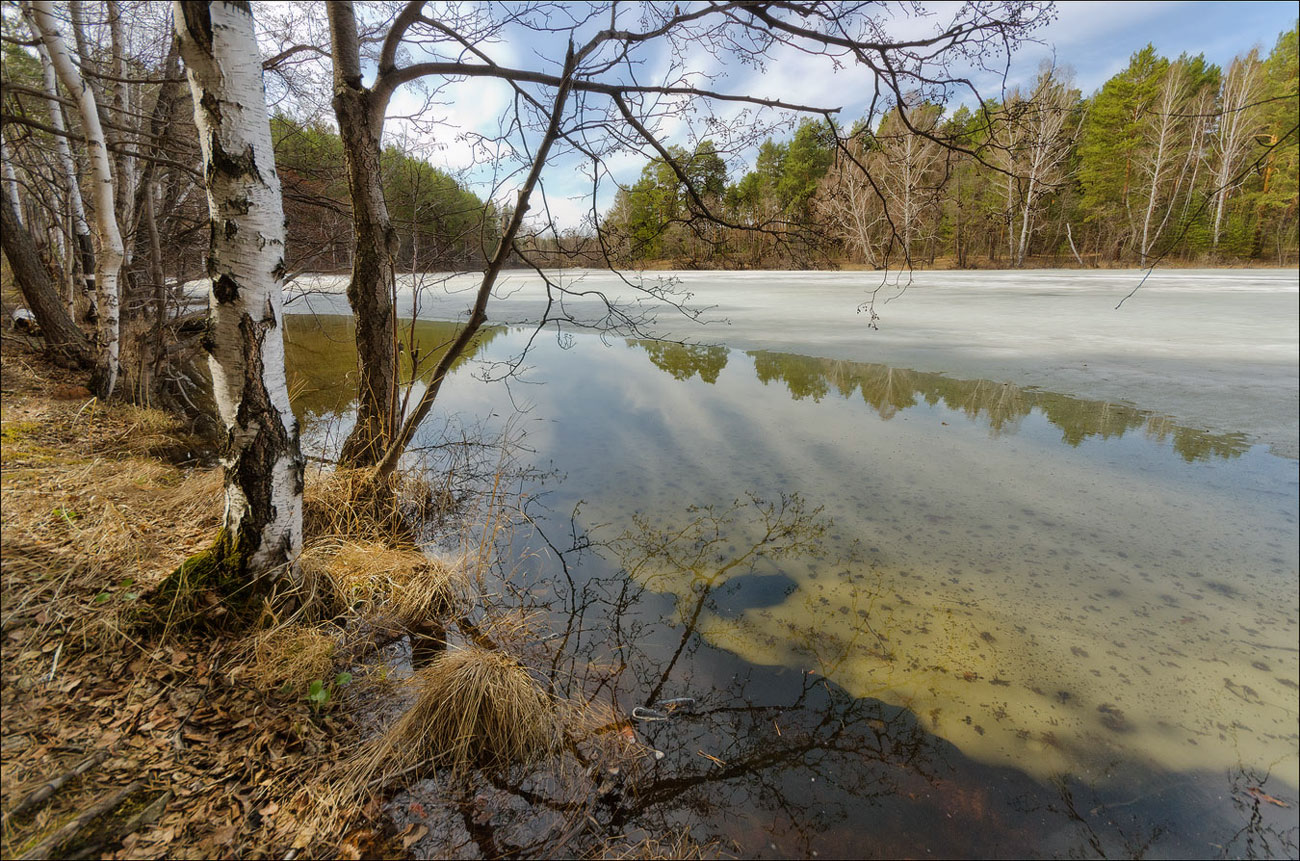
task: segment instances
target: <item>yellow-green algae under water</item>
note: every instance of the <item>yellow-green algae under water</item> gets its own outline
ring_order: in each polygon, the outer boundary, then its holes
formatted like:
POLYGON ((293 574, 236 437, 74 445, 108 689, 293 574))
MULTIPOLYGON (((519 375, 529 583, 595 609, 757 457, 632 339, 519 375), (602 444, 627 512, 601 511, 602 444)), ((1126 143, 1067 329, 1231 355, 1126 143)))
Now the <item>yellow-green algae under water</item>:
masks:
MULTIPOLYGON (((1122 760, 1172 772, 1223 771, 1246 766, 1298 787, 1296 465, 1232 436, 1207 434, 1127 406, 890 368, 788 355, 629 343, 626 348, 580 339, 570 350, 541 349, 529 357, 544 385, 522 389, 534 408, 527 443, 566 475, 552 508, 580 499, 606 534, 635 535, 637 511, 657 531, 689 530, 695 516, 686 506, 798 492, 827 527, 810 551, 757 560, 754 571, 784 577, 792 587, 780 601, 700 614, 695 629, 710 643, 754 663, 815 672, 858 695, 905 706, 970 757, 1047 777, 1064 772, 1095 774, 1122 760)), ((716 556, 694 567, 644 560, 632 574, 650 589, 677 595, 684 613, 704 581, 723 586, 730 557, 752 547, 756 525, 741 506, 727 521, 728 538, 716 556)), ((463 378, 445 397, 447 409, 482 415, 501 408, 506 397, 463 378)), ((497 358, 511 355, 528 333, 508 331, 485 348, 497 358)))

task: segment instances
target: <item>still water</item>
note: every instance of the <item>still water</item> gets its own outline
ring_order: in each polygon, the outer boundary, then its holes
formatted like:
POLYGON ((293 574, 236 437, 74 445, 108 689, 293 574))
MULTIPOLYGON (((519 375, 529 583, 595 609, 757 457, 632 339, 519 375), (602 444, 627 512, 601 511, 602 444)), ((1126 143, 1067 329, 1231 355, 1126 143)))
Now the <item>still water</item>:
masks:
MULTIPOLYGON (((722 835, 747 856, 1294 856, 1297 852, 1298 723, 1297 462, 1240 433, 1200 430, 1134 406, 1009 384, 794 353, 589 337, 538 340, 521 378, 480 383, 520 352, 533 330, 501 326, 484 334, 475 356, 445 384, 441 412, 483 418, 521 430, 530 463, 548 473, 530 510, 541 532, 517 537, 520 582, 548 620, 551 667, 564 667, 562 687, 600 697, 621 713, 675 696, 696 698, 694 714, 638 725, 639 740, 665 754, 601 813, 609 827, 657 832, 687 824, 697 839, 722 835)), ((344 318, 290 317, 288 357, 296 406, 310 444, 326 455, 349 423, 353 355, 344 318)), ((448 340, 454 325, 421 320, 415 330, 426 351, 448 340)))

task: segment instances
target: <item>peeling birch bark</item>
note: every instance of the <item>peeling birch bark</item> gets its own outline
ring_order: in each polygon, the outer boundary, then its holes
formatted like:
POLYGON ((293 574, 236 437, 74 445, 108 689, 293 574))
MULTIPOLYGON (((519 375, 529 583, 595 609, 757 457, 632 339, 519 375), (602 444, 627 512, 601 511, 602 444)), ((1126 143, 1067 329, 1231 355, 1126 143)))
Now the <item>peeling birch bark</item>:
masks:
POLYGON ((297 422, 290 408, 284 364, 282 296, 285 238, 280 182, 276 171, 260 61, 248 2, 176 2, 174 16, 180 48, 193 96, 211 221, 209 319, 204 344, 210 358, 214 395, 224 432, 220 453, 225 472, 226 501, 223 528, 207 562, 222 586, 246 587, 250 580, 293 565, 301 549, 303 468, 297 422))
POLYGON ((116 221, 114 183, 104 130, 100 121, 97 100, 89 82, 80 75, 58 29, 51 0, 32 0, 29 7, 33 24, 43 41, 56 74, 63 85, 77 100, 92 173, 95 231, 98 246, 95 263, 95 283, 97 298, 97 344, 98 354, 92 388, 104 400, 112 395, 119 373, 120 337, 120 274, 125 255, 123 241, 116 221))
MULTIPOLYGON (((58 161, 64 177, 71 212, 76 253, 82 280, 82 295, 86 298, 82 318, 88 321, 95 319, 98 311, 95 307, 93 274, 95 270, 95 260, 90 229, 73 158, 67 137, 62 105, 58 99, 56 72, 44 43, 38 43, 36 47, 41 63, 43 74, 43 83, 51 125, 57 132, 53 137, 58 161)), ((77 306, 77 298, 72 297, 73 305, 77 306)))

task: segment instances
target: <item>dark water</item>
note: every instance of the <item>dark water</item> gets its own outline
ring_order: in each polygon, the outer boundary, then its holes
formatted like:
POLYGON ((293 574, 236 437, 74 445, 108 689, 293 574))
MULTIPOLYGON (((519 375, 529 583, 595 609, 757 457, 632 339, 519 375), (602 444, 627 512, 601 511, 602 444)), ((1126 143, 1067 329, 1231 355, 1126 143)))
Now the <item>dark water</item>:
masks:
MULTIPOLYGON (((1001 384, 800 355, 579 337, 567 349, 541 342, 523 379, 481 384, 472 372, 500 373, 504 365, 467 363, 447 384, 433 430, 452 412, 523 431, 529 462, 551 473, 528 508, 541 531, 515 535, 516 587, 551 621, 544 653, 560 692, 598 698, 618 714, 678 696, 697 700, 691 713, 636 725, 638 741, 664 755, 646 758, 634 791, 614 791, 595 815, 603 828, 659 833, 688 824, 697 839, 723 835, 748 856, 1294 856, 1297 852, 1297 465, 1235 435, 1200 432, 1137 408, 1001 384)), ((289 318, 291 384, 312 445, 327 453, 347 427, 353 358, 345 320, 289 318)), ((476 359, 502 363, 518 352, 530 332, 496 329, 484 335, 476 359)), ((452 324, 420 322, 417 334, 426 352, 451 338, 452 324)), ((546 786, 514 787, 537 802, 546 786)))

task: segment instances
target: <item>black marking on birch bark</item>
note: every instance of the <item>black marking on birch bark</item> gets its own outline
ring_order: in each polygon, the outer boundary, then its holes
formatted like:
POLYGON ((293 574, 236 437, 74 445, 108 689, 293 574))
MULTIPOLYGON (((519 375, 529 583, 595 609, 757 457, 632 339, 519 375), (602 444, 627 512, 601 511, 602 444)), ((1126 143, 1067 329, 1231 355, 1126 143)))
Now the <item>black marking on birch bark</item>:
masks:
POLYGON ((211 123, 215 126, 220 126, 222 123, 222 113, 220 105, 220 101, 212 92, 205 89, 200 99, 200 104, 210 118, 211 123))
POLYGON ((238 299, 240 287, 237 281, 228 274, 222 274, 213 281, 213 293, 219 304, 227 304, 238 299))
POLYGON ((283 282, 287 273, 287 269, 285 265, 283 257, 281 257, 272 269, 272 274, 277 282, 283 282))
POLYGON ((217 246, 217 239, 218 233, 216 220, 208 219, 209 235, 209 242, 208 247, 209 251, 206 260, 206 273, 210 279, 215 279, 217 275, 217 271, 216 258, 213 251, 217 246))
POLYGON ((208 2, 195 2, 191 0, 180 4, 186 30, 199 48, 206 54, 212 56, 213 36, 211 17, 208 2))
MULTIPOLYGON (((230 452, 232 458, 231 471, 248 504, 250 522, 256 525, 259 535, 264 528, 275 520, 276 510, 272 503, 276 462, 292 453, 291 441, 279 412, 273 404, 265 385, 262 352, 266 329, 247 314, 242 314, 239 321, 239 332, 244 359, 244 374, 234 426, 245 431, 242 445, 230 452)), ((295 485, 301 481, 302 463, 300 458, 293 465, 295 485)), ((248 552, 255 552, 259 548, 248 547, 248 552)), ((289 560, 285 551, 284 562, 289 560)))
POLYGON ((216 320, 210 313, 205 323, 204 331, 200 339, 200 346, 210 355, 215 354, 217 340, 215 334, 216 320))
POLYGON ((243 153, 229 153, 222 146, 215 132, 210 135, 211 162, 207 170, 209 182, 218 174, 233 179, 240 179, 251 177, 261 182, 262 178, 257 169, 253 146, 250 142, 243 153))
POLYGON ((224 222, 224 233, 227 240, 232 239, 238 234, 238 224, 232 219, 226 219, 224 222))

